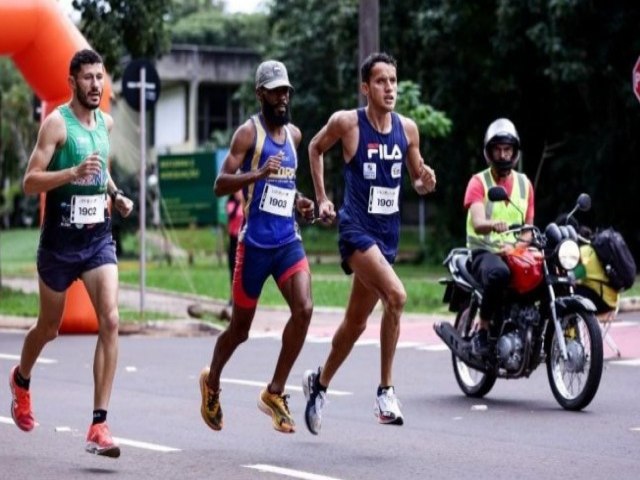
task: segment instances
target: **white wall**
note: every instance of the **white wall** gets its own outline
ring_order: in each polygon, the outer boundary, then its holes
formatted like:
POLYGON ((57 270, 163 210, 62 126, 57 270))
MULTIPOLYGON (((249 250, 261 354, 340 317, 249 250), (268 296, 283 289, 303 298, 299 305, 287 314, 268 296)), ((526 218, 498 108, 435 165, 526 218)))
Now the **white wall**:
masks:
POLYGON ((187 139, 187 90, 186 85, 176 85, 169 88, 163 86, 161 94, 155 107, 155 149, 158 153, 162 153, 166 148, 184 144, 187 139))

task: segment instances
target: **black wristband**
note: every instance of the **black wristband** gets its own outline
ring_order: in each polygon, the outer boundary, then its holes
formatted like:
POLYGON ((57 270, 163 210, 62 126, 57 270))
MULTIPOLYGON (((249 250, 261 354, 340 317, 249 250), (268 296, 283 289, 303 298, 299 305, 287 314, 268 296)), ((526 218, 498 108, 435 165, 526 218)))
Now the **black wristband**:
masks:
POLYGON ((109 194, 110 198, 111 197, 112 202, 115 202, 117 196, 120 195, 125 196, 123 191, 121 189, 117 189, 110 193, 109 194))

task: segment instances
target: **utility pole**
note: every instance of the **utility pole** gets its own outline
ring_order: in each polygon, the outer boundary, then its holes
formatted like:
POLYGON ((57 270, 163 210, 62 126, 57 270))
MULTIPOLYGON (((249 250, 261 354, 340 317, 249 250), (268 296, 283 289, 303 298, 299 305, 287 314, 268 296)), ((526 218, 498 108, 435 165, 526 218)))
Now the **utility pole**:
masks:
MULTIPOLYGON (((369 54, 379 51, 379 0, 360 0, 359 5, 359 64, 360 66, 369 54)), ((365 98, 360 92, 360 86, 361 78, 358 81, 358 95, 360 107, 365 105, 365 98)))

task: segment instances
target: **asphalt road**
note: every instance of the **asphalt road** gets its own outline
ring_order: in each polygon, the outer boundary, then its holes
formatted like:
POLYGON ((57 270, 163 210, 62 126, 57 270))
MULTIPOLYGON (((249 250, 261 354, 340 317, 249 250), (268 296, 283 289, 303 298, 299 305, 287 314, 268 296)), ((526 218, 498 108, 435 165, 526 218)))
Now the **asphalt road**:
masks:
MULTIPOLYGON (((278 328, 256 328, 251 339, 240 347, 225 369, 222 398, 226 426, 220 433, 209 430, 200 418, 197 378, 201 368, 209 362, 215 336, 178 337, 162 335, 122 335, 119 364, 109 415, 109 424, 122 446, 122 456, 116 460, 84 454, 84 438, 91 417, 93 336, 62 336, 47 346, 32 378, 32 393, 39 426, 31 433, 23 433, 12 424, 9 411, 10 396, 5 379, 0 387, 0 445, 1 478, 75 479, 92 478, 141 479, 274 479, 295 478, 313 480, 448 478, 453 479, 537 479, 544 478, 637 479, 640 471, 640 412, 638 405, 640 350, 640 316, 627 313, 612 330, 624 356, 618 360, 605 348, 608 359, 599 392, 587 410, 577 413, 562 410, 552 396, 543 367, 529 379, 500 381, 484 400, 464 398, 454 381, 449 355, 432 333, 430 320, 406 322, 395 364, 395 381, 406 422, 403 427, 378 425, 373 415, 373 400, 378 379, 379 349, 374 321, 334 380, 320 436, 308 434, 303 421, 304 401, 299 382, 304 369, 317 367, 327 355, 332 326, 315 324, 289 381, 290 405, 299 430, 287 436, 272 429, 270 419, 255 407, 259 392, 270 377, 280 344, 278 328)), ((20 353, 24 330, 0 330, 0 371, 6 375, 20 353)))

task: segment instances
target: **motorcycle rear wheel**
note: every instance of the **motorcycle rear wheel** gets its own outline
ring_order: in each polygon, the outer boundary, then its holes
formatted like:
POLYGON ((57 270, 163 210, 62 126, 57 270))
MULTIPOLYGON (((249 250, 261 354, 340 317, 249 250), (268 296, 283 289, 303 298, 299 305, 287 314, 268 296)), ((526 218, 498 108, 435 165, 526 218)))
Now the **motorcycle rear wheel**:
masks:
POLYGON ((593 399, 599 387, 603 368, 603 349, 601 332, 594 314, 587 312, 569 312, 560 319, 568 351, 571 355, 567 362, 563 360, 559 344, 555 334, 551 336, 547 359, 547 371, 549 383, 554 397, 565 410, 578 411, 586 407, 593 399))
MULTIPOLYGON (((455 378, 460 388, 467 396, 475 398, 482 398, 492 389, 496 381, 497 377, 495 373, 485 373, 470 367, 461 360, 454 354, 452 354, 452 362, 455 378)), ((473 323, 473 317, 470 316, 471 308, 468 306, 460 311, 456 317, 454 326, 462 338, 468 338, 472 335, 473 323)))

